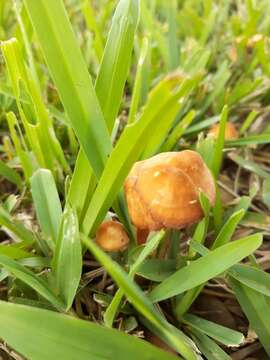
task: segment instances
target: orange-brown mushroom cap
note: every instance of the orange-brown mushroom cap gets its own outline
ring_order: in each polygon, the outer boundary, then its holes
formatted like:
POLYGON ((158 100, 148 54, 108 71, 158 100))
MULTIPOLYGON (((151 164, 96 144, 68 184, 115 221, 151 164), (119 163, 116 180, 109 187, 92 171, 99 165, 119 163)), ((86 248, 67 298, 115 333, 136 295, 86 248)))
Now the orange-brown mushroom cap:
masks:
POLYGON ((169 152, 159 154, 149 159, 135 163, 130 173, 125 182, 125 192, 130 216, 133 223, 138 229, 158 230, 162 228, 181 228, 197 222, 203 217, 203 212, 200 205, 199 198, 200 192, 204 192, 209 199, 212 205, 215 200, 215 184, 211 173, 201 157, 197 152, 189 150, 178 152, 169 152))
POLYGON ((96 233, 96 241, 99 246, 104 250, 109 252, 113 252, 122 251, 126 249, 128 245, 129 241, 128 235, 125 230, 122 224, 115 221, 109 220, 102 223, 98 229, 96 233))
MULTIPOLYGON (((224 135, 225 140, 229 140, 238 138, 239 136, 238 132, 233 123, 227 121, 225 131, 225 137, 224 135)), ((208 132, 208 135, 213 136, 215 139, 218 138, 220 128, 220 124, 218 123, 214 125, 213 125, 208 132)))

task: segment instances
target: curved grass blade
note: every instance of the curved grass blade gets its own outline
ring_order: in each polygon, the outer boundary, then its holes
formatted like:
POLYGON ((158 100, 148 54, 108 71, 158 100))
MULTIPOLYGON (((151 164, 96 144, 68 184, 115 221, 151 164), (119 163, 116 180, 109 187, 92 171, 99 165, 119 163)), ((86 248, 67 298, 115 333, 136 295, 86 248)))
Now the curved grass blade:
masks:
POLYGON ((151 301, 149 300, 135 282, 134 283, 116 262, 115 262, 106 254, 93 242, 84 237, 83 238, 83 242, 88 249, 92 252, 97 259, 105 268, 111 276, 116 282, 136 309, 154 326, 157 331, 161 333, 164 339, 177 351, 186 359, 189 360, 197 359, 196 349, 190 339, 184 335, 181 331, 175 328, 170 324, 166 320, 155 308, 151 301))
POLYGON ((233 213, 227 221, 223 226, 220 231, 213 244, 211 248, 215 249, 223 245, 224 245, 230 241, 233 234, 237 226, 242 219, 245 214, 245 210, 244 209, 240 209, 239 211, 233 213))
POLYGON ((155 288, 152 291, 149 296, 153 302, 161 301, 182 293, 199 285, 219 275, 223 272, 255 251, 262 243, 262 234, 255 234, 222 246, 212 251, 208 254, 192 262, 188 265, 175 272, 174 274, 165 280, 155 288))
POLYGON ((192 337, 194 341, 200 350, 208 360, 231 360, 232 358, 220 347, 212 340, 206 335, 194 329, 192 329, 192 333, 195 335, 192 337))
POLYGON ((257 334, 262 345, 269 356, 270 356, 270 345, 269 341, 270 335, 270 308, 268 299, 261 293, 256 291, 234 279, 230 278, 230 284, 231 284, 237 299, 242 309, 246 315, 249 321, 252 328, 257 334))
POLYGON ((192 314, 185 314, 182 318, 183 322, 189 326, 207 335, 213 339, 229 347, 236 346, 240 345, 244 340, 244 335, 239 332, 225 327, 218 324, 199 317, 192 314))
POLYGON ((95 87, 97 95, 100 100, 103 113, 110 133, 112 132, 114 122, 118 112, 124 87, 128 72, 133 46, 134 38, 139 16, 139 0, 120 0, 116 9, 114 16, 112 20, 112 24, 105 47, 95 87))
POLYGON ((82 253, 78 222, 76 213, 69 207, 67 207, 62 216, 61 224, 55 250, 54 257, 52 263, 52 269, 55 280, 56 286, 60 296, 66 304, 67 311, 71 306, 80 281, 82 269, 82 253))
POLYGON ((35 274, 14 260, 10 259, 6 256, 0 255, 0 263, 5 269, 11 273, 16 277, 38 292, 41 296, 48 300, 55 308, 59 310, 64 311, 65 307, 64 303, 53 293, 46 282, 35 274))
MULTIPOLYGON (((130 278, 133 279, 136 273, 146 258, 156 249, 160 242, 163 238, 165 234, 166 233, 162 230, 156 234, 150 239, 148 240, 143 249, 134 263, 130 268, 129 275, 130 278)), ((119 308, 122 298, 124 294, 122 290, 120 289, 119 288, 110 304, 107 308, 104 314, 104 321, 106 325, 111 327, 113 324, 113 322, 119 308)))

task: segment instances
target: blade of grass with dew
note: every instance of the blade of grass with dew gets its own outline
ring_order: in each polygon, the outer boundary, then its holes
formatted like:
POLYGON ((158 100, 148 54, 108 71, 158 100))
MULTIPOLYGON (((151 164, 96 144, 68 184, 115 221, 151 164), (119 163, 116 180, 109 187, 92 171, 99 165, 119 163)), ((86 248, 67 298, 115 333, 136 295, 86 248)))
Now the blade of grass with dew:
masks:
POLYGON ((254 234, 228 244, 221 246, 205 256, 194 261, 177 271, 175 273, 153 289, 149 295, 150 299, 154 302, 160 301, 182 293, 199 285, 221 274, 235 264, 254 252, 262 243, 262 234, 254 234))
POLYGON ((185 314, 182 318, 183 322, 192 328, 205 334, 215 340, 225 345, 230 347, 235 346, 239 346, 244 340, 244 335, 237 331, 228 328, 211 321, 201 318, 192 314, 185 314))
POLYGON ((173 79, 169 78, 165 78, 157 84, 150 94, 149 99, 139 119, 133 124, 126 127, 111 154, 98 185, 92 198, 86 213, 82 226, 83 232, 86 234, 93 233, 104 217, 107 211, 114 201, 118 192, 121 188, 125 179, 134 163, 141 155, 144 149, 150 134, 165 118, 169 121, 174 118, 179 107, 178 103, 180 90, 175 92, 175 84, 173 79))
POLYGON ((30 181, 31 185, 31 189, 38 220, 43 232, 47 239, 49 245, 53 250, 57 241, 60 224, 62 214, 62 210, 61 203, 59 197, 54 179, 50 171, 45 169, 40 169, 35 172, 30 181))
POLYGON ((97 360, 112 359, 126 360, 127 353, 130 360, 135 360, 139 358, 143 360, 173 360, 175 357, 157 348, 146 342, 134 337, 112 329, 105 328, 93 322, 85 321, 51 311, 36 308, 23 305, 8 303, 1 301, 0 306, 1 313, 0 319, 3 324, 0 330, 0 336, 11 346, 27 358, 34 360, 46 360, 50 357, 59 359, 72 360, 76 359, 85 360, 93 359, 97 360), (31 334, 31 341, 29 341, 29 334, 31 334))
POLYGON ((170 325, 166 320, 156 309, 152 303, 137 285, 136 283, 132 281, 119 265, 115 262, 97 246, 94 242, 89 240, 84 236, 82 240, 86 247, 90 250, 97 259, 105 268, 125 294, 134 307, 163 335, 167 342, 187 360, 196 360, 198 357, 196 353, 196 349, 193 347, 193 343, 179 330, 170 325))
POLYGON ((92 82, 75 37, 65 9, 62 0, 42 0, 37 3, 35 0, 24 0, 28 12, 42 49, 49 69, 58 91, 64 107, 74 130, 94 172, 98 178, 101 174, 111 148, 111 143, 104 119, 92 82))
POLYGON ((14 184, 20 189, 22 188, 22 180, 18 173, 7 165, 1 160, 0 161, 0 176, 4 177, 5 178, 14 184))
POLYGON ((0 263, 5 269, 11 273, 16 277, 39 293, 43 297, 47 300, 57 309, 64 311, 65 307, 64 303, 55 295, 44 280, 31 271, 27 269, 22 265, 14 260, 11 259, 3 255, 0 255, 0 263))
MULTIPOLYGON (((143 262, 157 247, 162 239, 164 238, 165 233, 163 230, 153 236, 150 240, 148 240, 143 249, 134 263, 130 268, 129 273, 129 278, 133 279, 137 271, 143 262)), ((114 320, 116 316, 122 299, 124 294, 122 290, 118 289, 112 300, 110 304, 107 308, 104 314, 104 321, 107 326, 112 327, 114 320)))
POLYGON ((66 207, 63 213, 54 255, 52 262, 52 269, 56 287, 60 296, 63 300, 66 306, 66 310, 69 310, 72 304, 81 278, 82 268, 82 253, 78 221, 76 213, 72 209, 71 207, 66 207))
POLYGON ((269 302, 265 296, 258 292, 241 283, 236 280, 231 278, 230 283, 232 287, 238 301, 243 311, 247 317, 253 330, 255 331, 258 336, 260 341, 268 355, 270 355, 270 345, 269 341, 270 335, 270 311, 269 302))

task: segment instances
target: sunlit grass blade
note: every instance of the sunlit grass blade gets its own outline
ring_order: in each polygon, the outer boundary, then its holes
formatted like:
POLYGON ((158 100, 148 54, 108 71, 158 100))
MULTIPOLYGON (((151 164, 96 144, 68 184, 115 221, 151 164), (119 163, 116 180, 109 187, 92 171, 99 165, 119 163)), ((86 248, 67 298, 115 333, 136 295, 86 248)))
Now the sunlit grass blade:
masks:
POLYGON ((131 55, 133 47, 133 43, 139 15, 139 0, 120 0, 116 9, 104 51, 95 87, 97 95, 101 103, 102 109, 110 133, 112 131, 113 125, 118 112, 127 75, 130 64, 131 55))
POLYGON ((42 0, 38 2, 34 0, 23 0, 26 6, 50 71, 60 95, 63 104, 70 121, 84 151, 93 169, 96 176, 100 176, 111 148, 110 140, 103 115, 85 63, 74 35, 65 9, 62 0, 42 0))
POLYGON ((262 243, 262 234, 255 234, 222 246, 212 251, 207 255, 192 262, 188 265, 175 272, 174 274, 165 280, 151 291, 150 295, 150 299, 154 302, 160 301, 174 296, 180 294, 201 284, 220 274, 255 251, 262 243))
POLYGON ((93 322, 85 321, 50 311, 8 303, 0 301, 0 320, 2 324, 0 331, 0 336, 11 346, 26 357, 33 360, 47 360, 48 357, 69 360, 79 359, 83 360, 96 359, 94 360, 113 359, 126 360, 127 353, 130 360, 136 360, 139 358, 143 360, 173 360, 175 357, 165 352, 160 350, 146 342, 112 329, 107 329, 93 322), (31 341, 28 340, 30 335, 31 341))
POLYGON ((52 269, 55 281, 56 288, 66 305, 68 310, 71 306, 78 287, 81 276, 82 268, 82 253, 78 222, 76 213, 68 206, 63 213, 54 255, 52 263, 52 269))

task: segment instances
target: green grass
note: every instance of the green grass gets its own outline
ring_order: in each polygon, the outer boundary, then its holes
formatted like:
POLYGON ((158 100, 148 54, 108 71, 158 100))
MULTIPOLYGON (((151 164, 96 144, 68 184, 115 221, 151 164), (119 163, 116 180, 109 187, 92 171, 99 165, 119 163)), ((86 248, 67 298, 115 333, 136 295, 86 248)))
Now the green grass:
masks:
POLYGON ((270 4, 268 0, 250 1, 178 0, 0 0, 0 32, 2 59, 0 63, 0 180, 0 336, 7 353, 12 350, 28 359, 41 360, 49 357, 62 359, 174 359, 177 353, 183 359, 230 359, 233 354, 240 356, 238 346, 249 347, 246 337, 250 328, 256 333, 253 342, 259 342, 265 351, 256 356, 270 356, 269 248, 270 164, 269 150, 270 136, 268 120, 269 106, 270 4), (214 175, 218 198, 212 208, 203 194, 200 199, 205 216, 198 224, 181 230, 165 229, 150 235, 146 244, 137 246, 136 231, 130 220, 123 191, 123 184, 134 163, 164 151, 178 151, 190 148, 199 152, 214 175), (116 218, 126 227, 131 243, 124 253, 106 254, 95 243, 96 230, 103 220, 116 218), (226 298, 232 300, 237 313, 242 312, 242 322, 232 310, 234 325, 226 327, 219 318, 208 317, 202 305, 206 295, 208 300, 207 314, 215 313, 215 303, 221 299, 225 313, 231 311, 226 298), (239 130, 239 139, 225 140, 226 122, 233 122, 239 130), (207 137, 208 130, 214 123, 220 123, 220 132, 217 140, 207 137), (170 348, 172 354, 156 347, 149 334, 158 338, 170 348), (151 344, 139 338, 144 336, 151 344))

